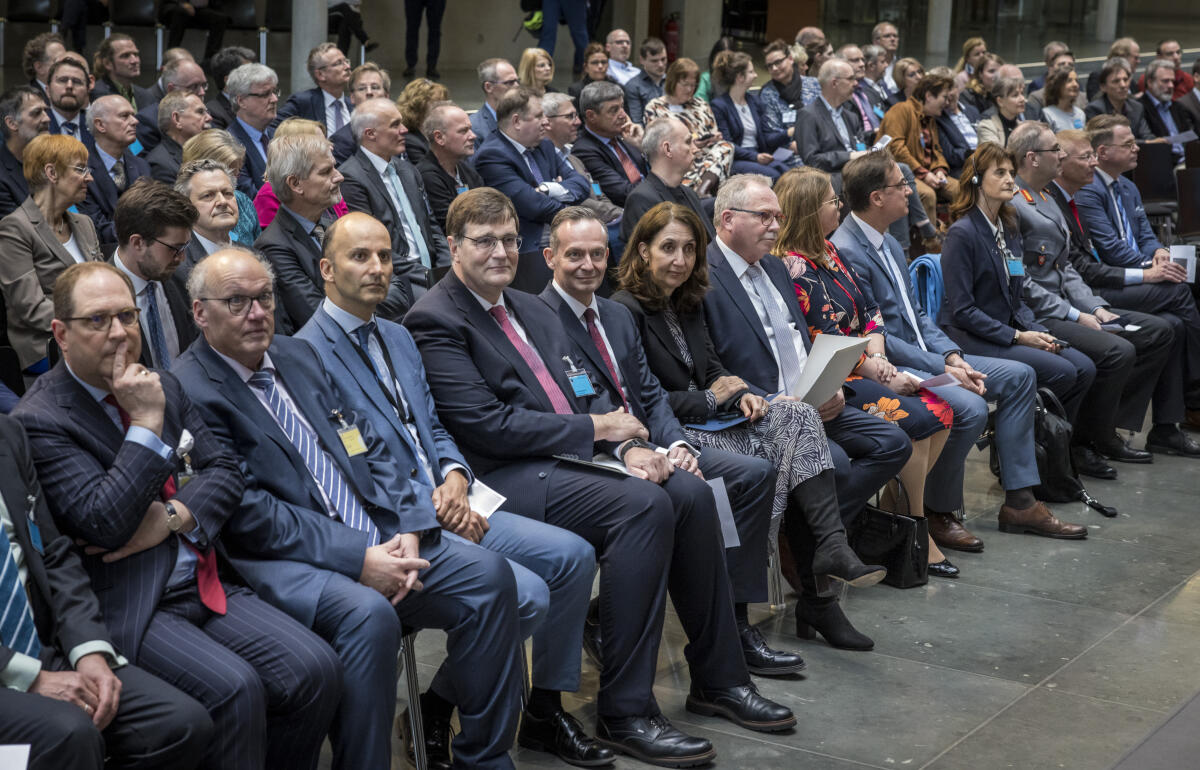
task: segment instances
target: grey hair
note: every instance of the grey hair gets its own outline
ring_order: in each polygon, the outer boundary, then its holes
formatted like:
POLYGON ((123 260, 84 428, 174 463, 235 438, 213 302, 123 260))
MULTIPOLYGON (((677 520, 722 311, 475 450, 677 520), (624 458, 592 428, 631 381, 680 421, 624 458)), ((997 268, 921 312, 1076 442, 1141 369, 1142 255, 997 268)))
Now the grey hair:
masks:
POLYGON ((585 118, 589 110, 598 112, 601 105, 610 101, 624 98, 625 93, 620 85, 606 81, 592 82, 584 88, 580 94, 578 107, 581 118, 585 118))
POLYGON ((250 62, 239 66, 230 73, 226 81, 225 92, 236 106, 239 97, 248 95, 256 85, 266 82, 278 85, 278 77, 274 70, 266 65, 254 62, 250 62))
POLYGON ((571 98, 568 94, 560 92, 548 92, 542 98, 543 108, 546 113, 560 114, 560 111, 563 104, 573 104, 571 98))
POLYGON ((770 178, 764 175, 754 174, 739 174, 728 178, 719 188, 714 205, 714 225, 719 231, 722 213, 728 210, 740 208, 747 208, 749 204, 749 188, 755 185, 761 185, 769 190, 773 186, 770 178))
POLYGON ((394 102, 386 97, 377 97, 363 102, 356 107, 351 116, 351 131, 356 143, 360 143, 365 130, 377 127, 381 122, 379 110, 385 104, 395 106, 394 102))
POLYGON ((175 191, 190 198, 190 187, 192 178, 199 173, 212 172, 223 172, 236 189, 236 182, 227 166, 212 158, 200 158, 189 162, 180 167, 174 186, 175 191))
POLYGON ((996 99, 1013 95, 1017 93, 1024 93, 1025 84, 1023 79, 1015 77, 999 77, 994 83, 991 89, 991 96, 996 99))
POLYGON ((872 62, 885 52, 881 45, 870 43, 860 46, 860 48, 864 57, 864 62, 872 62))
POLYGON ((189 97, 198 96, 186 91, 170 91, 159 101, 157 112, 157 125, 161 134, 165 135, 171 126, 171 119, 173 114, 185 110, 189 97))
POLYGON ((834 79, 838 77, 844 77, 838 72, 844 68, 850 73, 845 77, 853 77, 853 66, 845 60, 840 58, 831 58, 823 63, 818 72, 818 79, 819 85, 823 88, 829 84, 834 79))
POLYGON ((192 58, 177 58, 167 63, 163 68, 161 76, 164 84, 169 85, 179 85, 182 79, 181 71, 190 63, 200 67, 192 58))
POLYGON ((276 138, 269 144, 267 165, 264 176, 281 202, 286 203, 292 201, 292 192, 287 183, 288 177, 307 178, 312 172, 318 160, 331 152, 331 143, 322 136, 303 134, 276 138))
POLYGON ((108 94, 97 99, 91 102, 87 108, 85 115, 85 119, 88 130, 94 132, 95 119, 104 119, 112 109, 109 105, 113 103, 112 97, 118 98, 129 103, 123 97, 117 94, 108 94))
POLYGON ((274 270, 267 258, 262 254, 249 248, 235 244, 231 244, 222 248, 198 261, 191 271, 187 279, 186 288, 189 297, 192 302, 204 298, 208 293, 208 278, 207 273, 215 259, 230 252, 249 255, 255 259, 265 270, 270 281, 272 290, 274 290, 276 281, 274 270))
POLYGON ((652 120, 645 128, 644 134, 641 146, 641 150, 647 161, 652 162, 659 157, 660 149, 663 143, 678 125, 682 125, 681 121, 673 116, 669 115, 652 120))
POLYGON ((1051 128, 1043 122, 1026 120, 1017 125, 1010 135, 1006 147, 1015 158, 1018 165, 1023 164, 1026 154, 1039 148, 1037 146, 1044 133, 1053 133, 1051 128))
POLYGON ((494 82, 497 75, 497 71, 500 64, 506 63, 512 66, 506 59, 497 57, 487 59, 480 63, 477 69, 477 73, 481 89, 486 82, 494 82))
POLYGON ((1145 78, 1147 83, 1154 78, 1158 70, 1163 69, 1168 69, 1174 72, 1174 63, 1170 60, 1158 58, 1151 61, 1147 66, 1145 72, 1145 78))

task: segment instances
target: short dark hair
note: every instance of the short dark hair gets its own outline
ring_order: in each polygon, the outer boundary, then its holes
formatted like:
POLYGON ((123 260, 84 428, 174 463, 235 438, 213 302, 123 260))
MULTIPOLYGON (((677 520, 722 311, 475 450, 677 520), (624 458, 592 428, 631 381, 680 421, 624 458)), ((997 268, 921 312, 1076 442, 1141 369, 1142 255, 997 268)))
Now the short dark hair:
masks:
POLYGON ((764 61, 767 55, 778 52, 782 53, 787 57, 791 57, 792 53, 790 45, 782 39, 777 38, 766 45, 763 50, 764 61))
POLYGON ((652 36, 646 38, 641 44, 639 48, 639 55, 643 58, 660 54, 666 51, 665 43, 661 39, 652 36))
POLYGON ((45 58, 47 48, 55 42, 65 47, 65 42, 60 34, 52 32, 45 32, 35 36, 26 42, 22 54, 22 67, 25 77, 31 80, 36 76, 34 66, 45 58))
POLYGON ((917 84, 914 88, 912 96, 919 102, 923 102, 927 95, 936 96, 953 87, 953 79, 944 76, 935 74, 926 74, 917 84))
POLYGON ((1069 81, 1071 75, 1076 72, 1073 70, 1058 70, 1047 76, 1045 80, 1043 99, 1045 106, 1057 106, 1058 102, 1063 98, 1063 93, 1069 81))
POLYGON ((208 72, 220 90, 224 90, 228 76, 235 69, 243 64, 257 62, 257 55, 253 50, 240 46, 230 46, 220 49, 210 60, 208 66, 208 72))
POLYGON ((1088 132, 1093 149, 1101 145, 1110 143, 1113 137, 1114 129, 1119 126, 1131 127, 1129 120, 1124 115, 1102 114, 1091 117, 1084 128, 1088 132))
POLYGON ((494 187, 478 187, 458 195, 452 202, 447 213, 445 234, 460 240, 465 234, 467 226, 471 224, 490 224, 504 222, 511 219, 515 224, 519 223, 515 208, 509 198, 494 187))
POLYGON ((87 85, 89 73, 83 63, 76 59, 65 56, 56 61, 51 67, 47 75, 47 86, 53 80, 58 71, 62 68, 67 66, 76 68, 84 73, 84 84, 87 85))
POLYGON ((671 296, 669 302, 680 312, 698 311, 709 286, 706 256, 708 236, 702 220, 691 208, 665 200, 654 206, 641 217, 630 236, 617 270, 617 275, 620 288, 628 292, 645 307, 652 310, 660 310, 668 306, 668 298, 651 279, 648 261, 641 258, 639 244, 650 244, 664 228, 673 222, 679 222, 690 229, 696 242, 696 258, 691 274, 671 296))
POLYGON ((591 221, 604 225, 601 219, 593 210, 580 206, 567 206, 559 211, 553 218, 550 224, 549 243, 551 250, 557 251, 559 240, 557 232, 562 225, 574 222, 591 221))
POLYGON ((537 93, 525 86, 520 86, 510 89, 502 96, 496 107, 497 119, 498 124, 502 124, 515 113, 523 113, 532 99, 540 97, 537 93))
POLYGON ((897 165, 889 152, 871 152, 847 162, 842 171, 842 186, 848 204, 852 212, 862 212, 870 209, 870 194, 887 186, 887 177, 891 168, 897 165))
POLYGON ((106 78, 110 74, 106 62, 111 61, 114 54, 114 43, 119 42, 134 42, 132 37, 123 33, 114 33, 103 39, 95 52, 93 60, 93 69, 97 78, 106 78))
POLYGON ((198 212, 188 198, 165 184, 144 176, 133 183, 119 199, 112 218, 119 245, 125 246, 135 233, 146 239, 157 239, 169 228, 192 228, 198 217, 198 212))
POLYGON ((41 100, 41 94, 32 87, 23 85, 9 89, 0 95, 0 133, 5 141, 11 137, 12 132, 7 125, 6 121, 10 116, 15 120, 19 120, 19 115, 27 98, 41 100))
POLYGON ((54 319, 63 320, 76 316, 73 293, 77 283, 92 273, 99 271, 108 271, 120 277, 129 290, 131 302, 136 302, 136 294, 131 280, 126 274, 108 262, 98 261, 88 261, 71 265, 61 272, 56 279, 52 291, 52 299, 54 319))
POLYGON ((1117 70, 1121 70, 1131 77, 1133 76, 1128 61, 1120 57, 1112 57, 1107 60, 1099 71, 1099 85, 1105 85, 1109 79, 1115 74, 1117 70))

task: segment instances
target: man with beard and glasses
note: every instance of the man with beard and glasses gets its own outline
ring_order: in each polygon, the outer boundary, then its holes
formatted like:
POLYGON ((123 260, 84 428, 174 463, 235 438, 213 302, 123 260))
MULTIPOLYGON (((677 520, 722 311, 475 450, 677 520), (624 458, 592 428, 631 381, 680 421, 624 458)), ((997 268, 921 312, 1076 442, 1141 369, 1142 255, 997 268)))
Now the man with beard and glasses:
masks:
POLYGON ((33 87, 19 86, 0 95, 0 131, 4 140, 0 147, 0 217, 6 216, 16 209, 29 195, 28 185, 23 173, 23 157, 26 145, 35 137, 48 132, 50 123, 46 105, 37 91, 33 87))
POLYGON ((50 104, 50 123, 49 132, 55 134, 65 134, 81 140, 90 150, 94 145, 94 140, 86 125, 83 112, 87 103, 89 75, 86 69, 78 62, 68 57, 62 57, 49 70, 48 93, 50 104))

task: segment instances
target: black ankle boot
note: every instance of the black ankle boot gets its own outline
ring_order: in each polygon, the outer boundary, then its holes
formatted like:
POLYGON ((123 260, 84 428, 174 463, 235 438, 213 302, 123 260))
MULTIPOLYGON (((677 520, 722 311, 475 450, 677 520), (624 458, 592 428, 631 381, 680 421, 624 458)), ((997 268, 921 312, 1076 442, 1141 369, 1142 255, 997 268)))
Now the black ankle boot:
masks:
POLYGON ((836 487, 832 470, 826 470, 794 487, 789 494, 790 504, 786 512, 785 528, 793 554, 807 551, 797 540, 807 537, 812 537, 812 545, 808 548, 813 552, 811 570, 816 575, 824 574, 857 587, 866 587, 880 582, 886 575, 886 569, 880 566, 864 564, 849 545, 837 505, 836 487), (796 526, 795 517, 802 517, 804 526, 796 526))
POLYGON ((804 639, 813 639, 818 632, 834 648, 865 651, 873 649, 874 641, 856 630, 845 615, 834 597, 818 597, 802 596, 797 603, 796 612, 796 632, 798 637, 804 639))

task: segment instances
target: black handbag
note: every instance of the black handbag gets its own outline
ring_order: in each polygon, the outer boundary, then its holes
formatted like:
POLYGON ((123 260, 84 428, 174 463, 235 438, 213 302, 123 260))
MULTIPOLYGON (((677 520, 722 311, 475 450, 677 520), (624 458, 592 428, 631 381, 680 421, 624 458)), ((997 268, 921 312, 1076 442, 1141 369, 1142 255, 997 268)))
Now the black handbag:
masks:
POLYGON ((887 511, 869 504, 858 516, 848 532, 850 545, 864 563, 885 566, 888 574, 882 582, 898 588, 909 588, 923 585, 927 582, 928 550, 928 524, 925 519, 887 511))

